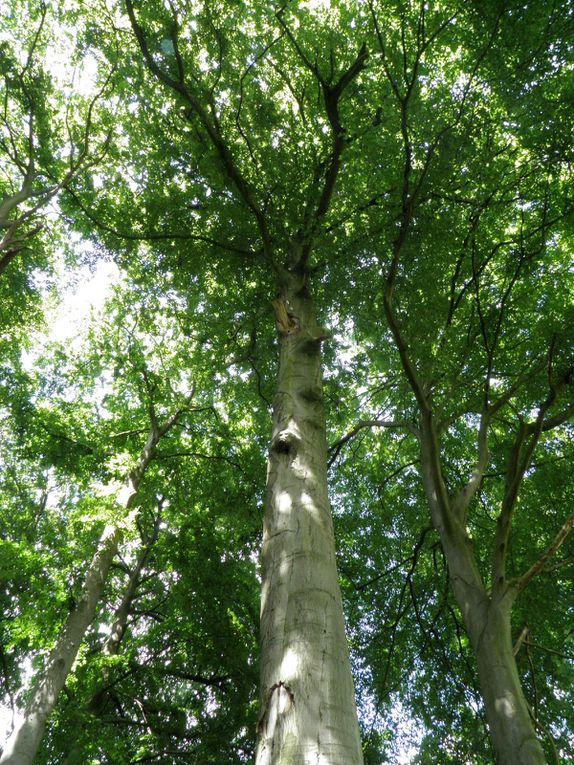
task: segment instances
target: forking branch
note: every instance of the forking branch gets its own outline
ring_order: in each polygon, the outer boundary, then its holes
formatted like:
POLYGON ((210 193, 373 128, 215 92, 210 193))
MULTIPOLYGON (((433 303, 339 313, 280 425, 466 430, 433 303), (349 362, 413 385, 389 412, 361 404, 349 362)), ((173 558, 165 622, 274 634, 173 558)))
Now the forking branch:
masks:
POLYGON ((301 247, 300 266, 306 266, 311 250, 314 237, 322 220, 328 212, 341 167, 341 162, 346 142, 346 132, 341 120, 339 106, 340 100, 348 86, 356 79, 365 67, 369 54, 365 42, 361 47, 355 59, 333 84, 332 77, 326 79, 316 62, 311 61, 289 28, 284 18, 285 6, 276 13, 276 18, 303 64, 315 77, 322 93, 325 111, 330 128, 332 145, 329 157, 315 169, 316 177, 323 177, 323 183, 316 202, 314 195, 308 200, 304 214, 304 225, 301 234, 301 247))
POLYGON ((47 167, 37 167, 36 157, 40 150, 46 152, 50 146, 36 145, 43 132, 38 125, 37 106, 38 96, 34 94, 26 76, 33 65, 34 54, 44 25, 46 6, 42 3, 42 16, 23 69, 15 75, 22 98, 22 104, 26 104, 26 118, 27 128, 25 157, 18 151, 16 136, 19 131, 8 119, 8 93, 6 97, 4 120, 12 150, 7 152, 13 167, 21 174, 22 180, 18 190, 4 196, 0 202, 0 229, 5 229, 0 244, 0 277, 19 253, 28 248, 31 241, 45 226, 40 213, 59 192, 67 187, 79 173, 100 163, 107 152, 110 135, 109 131, 95 151, 90 148, 94 130, 94 111, 98 102, 109 89, 116 69, 111 68, 100 87, 90 100, 82 120, 83 128, 80 143, 81 149, 75 158, 75 144, 68 127, 69 143, 69 169, 59 177, 47 167), (49 182, 45 185, 35 184, 40 175, 49 182), (29 206, 22 210, 25 202, 30 202, 29 206))
POLYGON ((172 15, 173 21, 170 31, 170 37, 174 50, 177 67, 177 77, 173 76, 159 64, 150 49, 145 31, 138 21, 132 0, 126 0, 126 8, 132 28, 147 67, 156 78, 173 92, 179 95, 190 108, 189 116, 195 115, 199 120, 219 158, 223 171, 229 179, 240 197, 254 216, 262 241, 264 254, 273 263, 273 250, 271 237, 265 216, 256 198, 255 191, 240 169, 228 144, 223 137, 215 114, 210 114, 203 104, 202 100, 190 83, 186 72, 184 60, 179 45, 179 23, 176 15, 172 15))

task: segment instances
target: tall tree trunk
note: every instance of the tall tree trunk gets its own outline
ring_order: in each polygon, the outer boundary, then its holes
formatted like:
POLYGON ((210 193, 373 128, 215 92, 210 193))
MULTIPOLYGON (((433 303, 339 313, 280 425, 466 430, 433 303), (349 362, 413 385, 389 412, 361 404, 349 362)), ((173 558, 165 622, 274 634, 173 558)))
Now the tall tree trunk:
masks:
MULTIPOLYGON (((0 757, 0 765, 32 765, 43 736, 47 720, 56 705, 58 696, 64 685, 68 674, 74 662, 86 631, 93 619, 112 563, 122 536, 121 524, 114 525, 108 524, 103 531, 98 547, 85 576, 81 595, 63 626, 57 641, 48 658, 45 666, 33 681, 33 690, 20 721, 13 730, 0 757)), ((127 510, 134 504, 141 481, 154 455, 160 439, 173 426, 182 411, 178 411, 161 426, 154 422, 145 446, 136 465, 118 494, 118 502, 127 510)))
POLYGON ((475 567, 472 553, 467 540, 464 544, 468 551, 464 552, 460 543, 457 550, 451 542, 442 545, 449 568, 454 594, 462 613, 464 623, 477 661, 479 682, 497 765, 544 765, 546 761, 522 688, 513 651, 511 632, 511 610, 513 599, 512 592, 508 591, 501 597, 488 593, 484 588, 469 590, 468 582, 475 567), (467 565, 461 565, 466 557, 467 565))
POLYGON ((546 761, 541 745, 537 737, 532 719, 522 689, 513 652, 511 634, 510 603, 506 597, 500 603, 491 599, 480 633, 471 637, 477 659, 479 680, 485 704, 485 708, 496 757, 496 762, 500 765, 544 765, 546 761))
POLYGON ((313 303, 303 278, 292 276, 281 297, 275 303, 280 345, 278 384, 274 405, 273 431, 268 466, 267 492, 262 557, 261 650, 260 717, 258 725, 256 765, 308 765, 319 763, 334 765, 361 765, 362 753, 335 556, 335 545, 327 487, 327 455, 322 386, 321 341, 325 336, 316 322, 313 303))
POLYGON ((452 588, 477 661, 479 681, 497 765, 545 765, 546 761, 522 690, 512 646, 511 631, 511 610, 515 592, 506 584, 501 593, 496 586, 493 593, 487 592, 479 572, 470 538, 453 511, 438 472, 432 469, 435 451, 432 444, 432 435, 424 426, 421 437, 423 480, 433 522, 441 538, 441 545, 447 561, 452 588))

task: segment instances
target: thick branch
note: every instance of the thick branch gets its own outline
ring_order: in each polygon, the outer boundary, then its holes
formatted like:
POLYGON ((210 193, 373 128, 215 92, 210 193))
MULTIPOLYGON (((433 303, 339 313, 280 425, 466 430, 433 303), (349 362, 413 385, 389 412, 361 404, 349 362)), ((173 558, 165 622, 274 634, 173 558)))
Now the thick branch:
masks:
POLYGON ((4 197, 0 205, 0 228, 4 228, 10 225, 9 216, 12 211, 20 204, 28 199, 32 194, 32 186, 35 176, 35 170, 33 157, 30 157, 21 187, 18 191, 10 196, 4 197))
POLYGON ((418 404, 421 413, 430 413, 430 404, 423 384, 410 357, 409 351, 396 318, 392 304, 392 297, 388 290, 386 290, 383 300, 384 309, 387 321, 395 342, 405 373, 410 384, 418 404))
MULTIPOLYGON (((489 461, 488 440, 488 431, 493 418, 530 376, 532 369, 528 373, 520 374, 516 381, 502 394, 493 402, 489 404, 490 378, 488 372, 485 383, 485 400, 478 433, 478 455, 477 462, 466 485, 457 494, 453 503, 453 510, 462 523, 465 524, 465 514, 471 501, 480 485, 489 461)), ((542 430, 546 429, 547 423, 543 423, 542 430)))
MULTIPOLYGON (((314 210, 312 211, 316 194, 309 201, 303 219, 309 221, 303 232, 304 245, 302 255, 303 264, 308 259, 312 244, 312 240, 321 220, 328 212, 341 166, 341 159, 346 143, 345 130, 341 123, 339 109, 339 103, 343 93, 364 68, 368 55, 366 44, 362 45, 355 60, 339 78, 334 85, 323 76, 317 64, 312 62, 305 53, 283 19, 284 8, 275 14, 282 28, 305 67, 314 75, 322 92, 327 117, 331 129, 332 145, 330 155, 326 163, 327 167, 324 176, 324 183, 314 210)), ((322 171, 322 163, 317 169, 322 171)))
POLYGON ((323 92, 327 114, 331 128, 333 144, 331 154, 323 188, 315 213, 315 219, 316 225, 328 211, 338 175, 341 167, 341 159, 345 144, 345 130, 340 122, 339 101, 344 91, 351 82, 357 77, 364 67, 368 54, 365 44, 363 45, 356 59, 346 72, 342 75, 334 87, 323 83, 323 92))
POLYGON ((129 576, 128 583, 120 604, 114 614, 113 625, 103 647, 103 653, 107 655, 117 655, 127 626, 129 612, 141 581, 141 575, 153 546, 158 539, 161 516, 161 506, 160 504, 150 537, 138 555, 135 565, 129 576))
POLYGON ((488 439, 489 418, 487 413, 483 411, 481 418, 478 434, 478 457, 477 462, 466 485, 459 491, 454 500, 452 505, 453 511, 462 524, 466 526, 466 514, 470 503, 481 483, 489 460, 488 439))
MULTIPOLYGON (((43 229, 43 224, 39 223, 29 230, 17 236, 23 225, 32 220, 39 212, 57 193, 66 188, 82 167, 91 167, 102 159, 107 151, 108 136, 105 141, 103 152, 88 161, 89 151, 89 142, 92 125, 93 108, 108 86, 114 72, 112 68, 100 89, 91 100, 86 114, 82 150, 77 160, 71 162, 68 172, 59 180, 52 178, 53 185, 40 192, 34 192, 33 183, 36 176, 34 157, 33 109, 31 108, 29 119, 29 158, 21 189, 14 195, 4 198, 0 204, 0 228, 8 228, 0 243, 0 252, 5 252, 0 261, 0 276, 4 272, 11 262, 21 250, 25 249, 29 240, 43 229), (37 197, 38 201, 11 221, 8 217, 12 211, 17 209, 19 205, 32 197, 37 197)), ((70 153, 73 158, 73 145, 70 153)))
MULTIPOLYGON (((126 508, 130 508, 135 500, 142 479, 150 463, 155 457, 157 446, 162 438, 170 431, 180 418, 187 408, 187 406, 177 410, 161 424, 152 421, 152 426, 149 433, 148 438, 136 466, 130 473, 121 493, 121 500, 126 508)), ((188 398, 188 403, 194 395, 195 387, 188 398)))

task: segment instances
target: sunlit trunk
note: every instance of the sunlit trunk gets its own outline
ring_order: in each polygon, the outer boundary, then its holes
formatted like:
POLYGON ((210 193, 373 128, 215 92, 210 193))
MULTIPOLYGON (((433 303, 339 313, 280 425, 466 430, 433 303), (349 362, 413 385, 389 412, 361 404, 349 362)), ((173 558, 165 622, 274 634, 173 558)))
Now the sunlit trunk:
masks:
POLYGON ((274 404, 273 432, 269 457, 266 506, 262 557, 261 654, 260 718, 258 725, 257 765, 361 765, 362 756, 353 685, 350 668, 336 563, 334 536, 327 490, 327 461, 321 363, 321 329, 317 326, 312 300, 302 279, 293 278, 276 304, 280 347, 278 386, 274 404))
POLYGON ((542 765, 546 762, 522 689, 512 648, 511 631, 511 601, 498 602, 482 588, 477 587, 473 582, 475 567, 471 552, 465 549, 469 543, 462 539, 456 543, 444 540, 442 545, 448 565, 454 593, 477 660, 479 685, 483 699, 497 765, 542 765))

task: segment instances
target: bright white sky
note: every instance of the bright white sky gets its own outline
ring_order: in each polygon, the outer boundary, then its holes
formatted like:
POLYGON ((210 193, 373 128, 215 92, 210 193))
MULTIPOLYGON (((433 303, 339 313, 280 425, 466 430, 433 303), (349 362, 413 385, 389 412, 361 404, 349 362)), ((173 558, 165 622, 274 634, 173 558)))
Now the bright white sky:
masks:
POLYGON ((56 310, 50 328, 50 339, 58 341, 68 340, 78 335, 92 311, 97 311, 102 308, 105 300, 109 296, 112 285, 119 283, 120 272, 116 264, 110 260, 99 260, 93 273, 87 266, 78 271, 78 280, 76 288, 68 291, 64 296, 60 308, 56 310))

